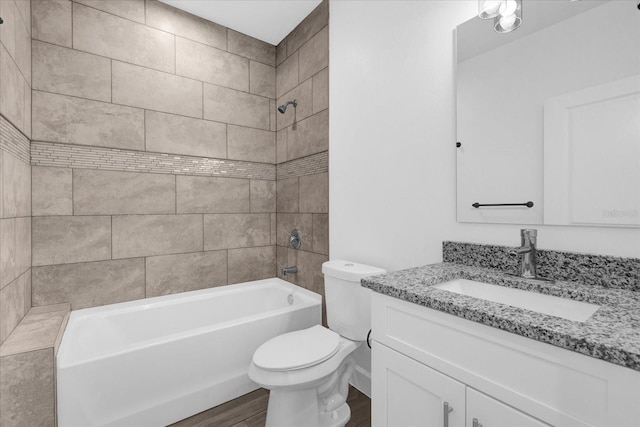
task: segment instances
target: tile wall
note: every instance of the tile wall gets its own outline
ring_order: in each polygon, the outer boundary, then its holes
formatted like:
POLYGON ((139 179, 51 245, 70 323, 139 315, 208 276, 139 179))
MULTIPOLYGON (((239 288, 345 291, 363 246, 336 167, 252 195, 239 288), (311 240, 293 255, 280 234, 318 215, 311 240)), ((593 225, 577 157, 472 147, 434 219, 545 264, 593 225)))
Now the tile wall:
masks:
POLYGON ((76 309, 275 276, 276 243, 276 47, 152 0, 92 1, 34 1, 33 14, 33 225, 32 297, 34 306, 68 302, 76 309))
POLYGON ((321 269, 321 264, 329 259, 328 218, 329 207, 328 202, 328 140, 329 136, 328 109, 329 92, 328 87, 328 46, 329 2, 325 0, 278 45, 276 52, 277 69, 276 74, 276 86, 277 106, 294 99, 298 101, 297 108, 288 107, 285 114, 277 114, 277 258, 278 276, 324 295, 324 281, 321 269), (288 248, 289 233, 295 228, 302 233, 302 244, 299 250, 288 248), (283 278, 282 267, 297 265, 300 272, 283 278))
POLYGON ((0 5, 0 15, 4 21, 0 28, 0 291, 0 344, 4 342, 31 306, 31 170, 29 152, 29 139, 31 132, 31 50, 30 0, 1 0, 0 5))

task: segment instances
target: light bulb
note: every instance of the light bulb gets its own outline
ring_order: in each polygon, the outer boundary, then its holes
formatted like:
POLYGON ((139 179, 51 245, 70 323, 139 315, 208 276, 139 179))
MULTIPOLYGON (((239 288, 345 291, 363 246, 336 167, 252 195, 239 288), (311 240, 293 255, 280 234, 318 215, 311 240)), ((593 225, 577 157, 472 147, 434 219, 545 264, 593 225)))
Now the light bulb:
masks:
POLYGON ((499 11, 505 1, 503 0, 479 0, 479 12, 478 16, 482 19, 490 19, 496 17, 499 13, 499 11))
POLYGON ((509 16, 514 14, 517 8, 517 2, 514 0, 507 0, 503 2, 502 3, 499 8, 499 14, 503 16, 504 17, 509 16))
POLYGON ((516 15, 514 14, 509 14, 511 15, 503 16, 501 17, 499 23, 500 21, 500 25, 504 30, 508 30, 511 29, 514 25, 516 21, 516 15))

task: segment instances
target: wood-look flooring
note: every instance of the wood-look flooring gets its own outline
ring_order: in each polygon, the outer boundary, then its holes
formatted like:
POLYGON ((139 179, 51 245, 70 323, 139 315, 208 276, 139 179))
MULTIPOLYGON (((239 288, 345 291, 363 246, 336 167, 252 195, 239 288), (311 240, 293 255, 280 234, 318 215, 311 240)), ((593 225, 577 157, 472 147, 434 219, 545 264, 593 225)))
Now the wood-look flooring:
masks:
MULTIPOLYGON (((266 419, 266 412, 268 400, 268 390, 260 389, 186 419, 172 425, 172 427, 264 427, 266 419)), ((370 427, 371 402, 369 398, 351 386, 347 401, 351 409, 351 418, 346 427, 370 427)))

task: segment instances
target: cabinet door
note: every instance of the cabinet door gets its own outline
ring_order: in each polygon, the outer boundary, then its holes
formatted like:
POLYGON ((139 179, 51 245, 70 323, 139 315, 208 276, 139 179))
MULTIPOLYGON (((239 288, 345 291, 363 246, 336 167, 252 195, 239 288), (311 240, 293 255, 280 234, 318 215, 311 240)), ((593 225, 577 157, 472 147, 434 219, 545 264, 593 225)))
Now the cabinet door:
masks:
POLYGON ((549 427, 550 425, 536 419, 471 388, 467 387, 467 414, 466 427, 549 427), (474 419, 478 421, 474 425, 474 419))
POLYGON ((373 340, 372 346, 372 426, 380 427, 463 427, 465 418, 465 386, 458 382, 432 369, 373 340))

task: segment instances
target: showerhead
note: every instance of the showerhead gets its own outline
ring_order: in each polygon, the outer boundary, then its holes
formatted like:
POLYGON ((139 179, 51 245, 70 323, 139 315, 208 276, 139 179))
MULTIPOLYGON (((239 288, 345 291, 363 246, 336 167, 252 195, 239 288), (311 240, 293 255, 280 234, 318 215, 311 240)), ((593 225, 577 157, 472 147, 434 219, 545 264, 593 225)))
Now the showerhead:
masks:
POLYGON ((295 98, 294 100, 286 102, 286 103, 278 107, 278 111, 282 114, 284 114, 286 110, 288 105, 292 104, 296 109, 297 105, 297 101, 295 98))

